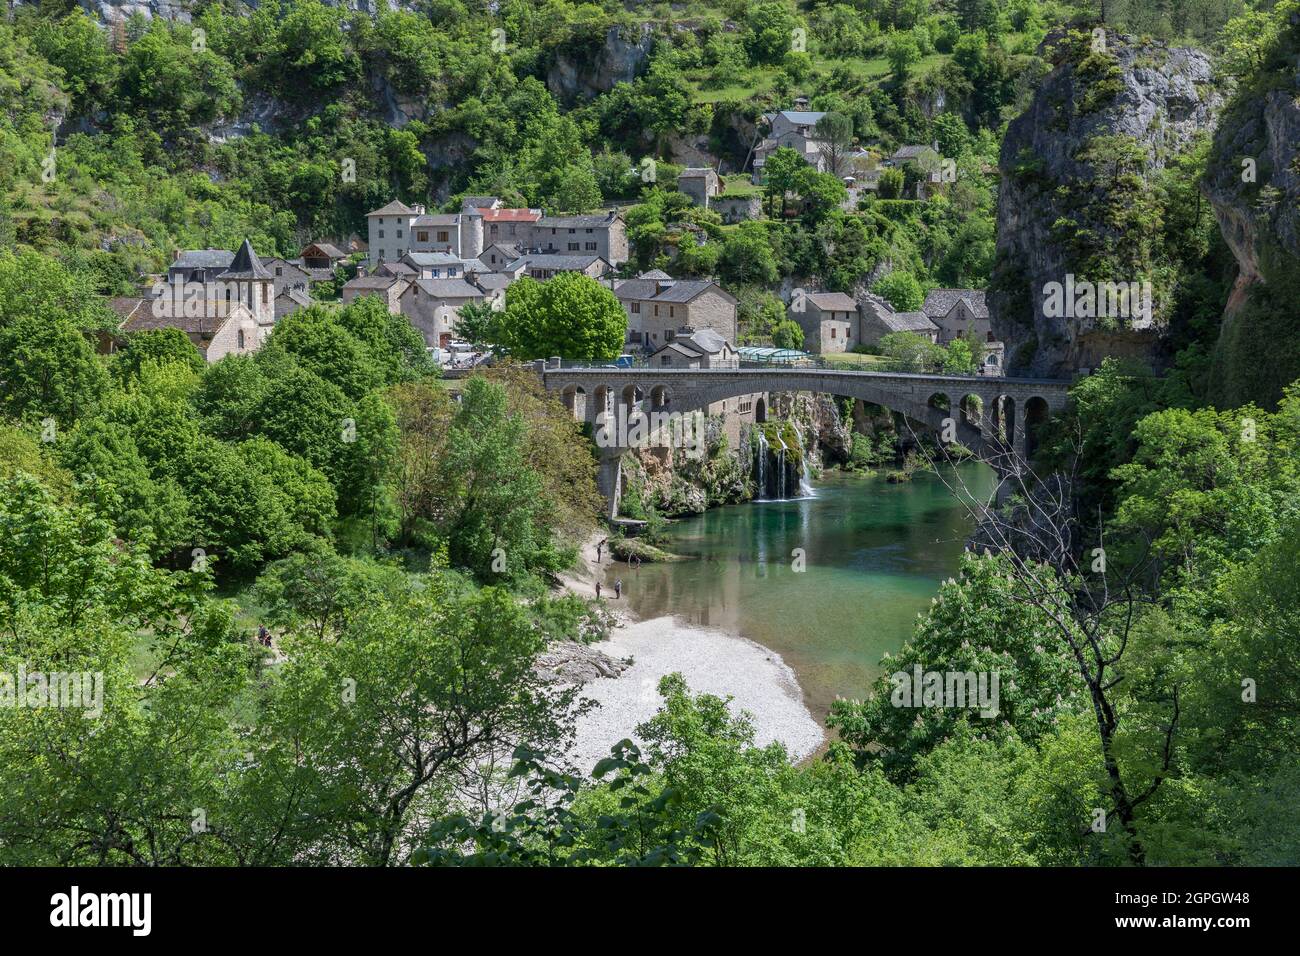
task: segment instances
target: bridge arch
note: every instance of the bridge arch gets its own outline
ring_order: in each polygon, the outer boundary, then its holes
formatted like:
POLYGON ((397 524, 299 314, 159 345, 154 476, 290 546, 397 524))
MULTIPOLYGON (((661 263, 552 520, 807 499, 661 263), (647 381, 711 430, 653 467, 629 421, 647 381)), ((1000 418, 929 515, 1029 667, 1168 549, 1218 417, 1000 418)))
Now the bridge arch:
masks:
POLYGON ((1027 458, 1032 457, 1038 449, 1042 436, 1042 431, 1048 420, 1050 412, 1047 402, 1040 396, 1031 396, 1024 405, 1025 454, 1027 458))

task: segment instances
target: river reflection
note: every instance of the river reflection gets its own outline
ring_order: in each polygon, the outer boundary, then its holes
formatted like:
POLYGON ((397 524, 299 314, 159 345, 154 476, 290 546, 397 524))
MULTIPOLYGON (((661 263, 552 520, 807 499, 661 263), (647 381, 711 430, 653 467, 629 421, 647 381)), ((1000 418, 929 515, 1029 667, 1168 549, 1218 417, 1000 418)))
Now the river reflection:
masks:
MULTIPOLYGON (((881 479, 829 475, 815 483, 815 498, 728 506, 672 525, 666 549, 696 558, 687 562, 634 567, 607 563, 604 579, 608 589, 621 577, 629 610, 643 618, 671 615, 681 621, 737 633, 779 652, 797 673, 812 712, 823 720, 835 696, 862 697, 877 674, 883 653, 898 649, 910 634, 917 614, 934 596, 938 583, 954 573, 972 522, 937 474, 918 473, 910 483, 890 484, 881 479)), ((973 493, 989 494, 995 477, 985 466, 960 465, 961 477, 973 493)))

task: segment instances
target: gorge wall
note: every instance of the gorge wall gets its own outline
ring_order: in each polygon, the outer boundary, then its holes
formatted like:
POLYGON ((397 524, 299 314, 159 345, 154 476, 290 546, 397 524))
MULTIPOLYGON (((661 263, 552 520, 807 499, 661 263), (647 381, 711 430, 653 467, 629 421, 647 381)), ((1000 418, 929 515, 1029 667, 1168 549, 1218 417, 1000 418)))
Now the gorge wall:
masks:
POLYGON ((993 328, 1008 347, 1009 366, 1014 373, 1057 377, 1098 365, 1106 355, 1133 356, 1159 365, 1162 333, 1167 325, 1173 281, 1162 246, 1160 176, 1212 126, 1223 99, 1215 85, 1209 57, 1202 52, 1117 34, 1068 30, 1050 34, 1039 50, 1052 67, 1039 85, 1027 110, 1010 124, 1000 154, 1001 185, 997 216, 997 256, 989 296, 993 328), (1048 294, 1049 283, 1065 284, 1067 275, 1087 283, 1151 283, 1151 309, 1144 316, 1137 307, 1120 316, 1087 315, 1087 307, 1056 309, 1048 294))
POLYGON ((1300 377, 1300 252, 1300 77, 1295 58, 1300 51, 1300 13, 1293 13, 1271 59, 1243 81, 1226 108, 1217 130, 1202 186, 1240 271, 1225 308, 1211 374, 1212 397, 1221 405, 1236 405, 1251 401, 1266 405, 1275 403, 1283 387, 1300 377))

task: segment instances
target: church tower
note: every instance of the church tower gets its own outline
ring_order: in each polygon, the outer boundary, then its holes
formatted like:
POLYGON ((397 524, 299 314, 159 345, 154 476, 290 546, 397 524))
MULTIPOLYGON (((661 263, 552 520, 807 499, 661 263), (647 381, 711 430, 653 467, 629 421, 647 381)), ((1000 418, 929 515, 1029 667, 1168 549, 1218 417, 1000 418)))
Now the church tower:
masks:
POLYGON ((275 322, 274 283, 272 275, 260 261, 253 249, 250 241, 245 238, 228 269, 217 278, 224 284, 227 305, 232 305, 237 302, 245 305, 254 316, 259 327, 271 327, 275 322))

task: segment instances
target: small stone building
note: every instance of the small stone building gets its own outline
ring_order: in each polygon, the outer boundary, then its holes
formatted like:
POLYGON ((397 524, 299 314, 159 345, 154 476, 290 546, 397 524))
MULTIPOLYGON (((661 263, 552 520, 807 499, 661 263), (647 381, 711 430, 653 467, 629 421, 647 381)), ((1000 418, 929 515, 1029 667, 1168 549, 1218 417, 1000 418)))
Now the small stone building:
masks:
POLYGON ((797 294, 792 298, 790 305, 790 315, 802 327, 804 334, 804 350, 818 354, 838 353, 848 351, 861 342, 859 314, 856 301, 847 294, 822 292, 797 294))
POLYGON ((717 174, 711 167, 686 167, 678 176, 678 188, 680 192, 690 197, 695 204, 709 209, 711 200, 721 192, 721 184, 717 174))

